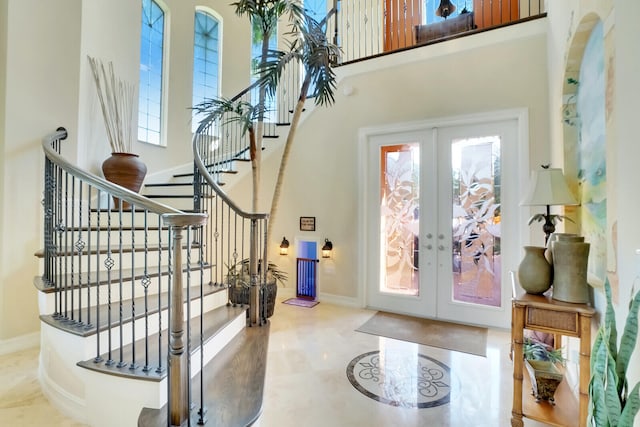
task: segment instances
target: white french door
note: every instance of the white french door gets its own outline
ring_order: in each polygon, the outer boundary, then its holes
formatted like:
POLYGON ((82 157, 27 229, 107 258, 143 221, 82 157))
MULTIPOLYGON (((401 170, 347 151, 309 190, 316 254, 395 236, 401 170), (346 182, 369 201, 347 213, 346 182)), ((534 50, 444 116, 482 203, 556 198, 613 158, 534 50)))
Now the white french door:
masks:
POLYGON ((517 119, 476 124, 435 127, 369 135, 367 142, 366 194, 367 232, 368 242, 366 252, 367 277, 366 302, 369 307, 420 316, 491 326, 508 327, 511 290, 505 265, 517 265, 519 242, 515 231, 512 239, 502 237, 505 226, 512 229, 516 222, 517 196, 517 185, 507 189, 505 183, 518 183, 517 162, 505 162, 507 158, 517 159, 517 119))

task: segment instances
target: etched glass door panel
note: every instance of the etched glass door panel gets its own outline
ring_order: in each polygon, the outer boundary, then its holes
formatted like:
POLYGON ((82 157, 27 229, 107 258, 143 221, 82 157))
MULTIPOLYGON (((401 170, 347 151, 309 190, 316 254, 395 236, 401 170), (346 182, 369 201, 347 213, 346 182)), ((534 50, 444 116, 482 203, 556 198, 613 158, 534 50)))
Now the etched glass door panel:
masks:
POLYGON ((380 292, 391 293, 419 296, 419 272, 418 251, 420 191, 419 183, 420 177, 420 151, 418 143, 411 143, 380 147, 381 173, 379 209, 380 215, 380 261, 381 269, 380 292))
POLYGON ((518 159, 518 127, 515 119, 479 120, 470 124, 465 123, 396 132, 383 132, 368 139, 365 202, 366 229, 362 237, 366 258, 362 271, 366 286, 366 303, 370 308, 425 317, 507 328, 510 320, 510 291, 502 285, 508 282, 509 266, 518 266, 520 255, 518 209, 519 195, 517 177, 520 168, 517 161, 502 162, 503 158, 518 159), (503 230, 508 239, 501 239, 503 230))
POLYGON ((501 164, 499 135, 484 137, 453 140, 451 144, 452 208, 452 247, 453 297, 454 301, 499 307, 502 301, 501 282, 500 239, 500 176, 501 164))

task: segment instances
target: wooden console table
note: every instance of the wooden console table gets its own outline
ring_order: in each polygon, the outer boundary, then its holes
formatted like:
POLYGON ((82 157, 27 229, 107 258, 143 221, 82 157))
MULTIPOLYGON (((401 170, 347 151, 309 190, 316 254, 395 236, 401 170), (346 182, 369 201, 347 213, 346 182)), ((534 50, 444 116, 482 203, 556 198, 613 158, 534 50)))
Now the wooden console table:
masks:
POLYGON ((512 320, 513 370, 513 399, 511 427, 524 427, 523 417, 529 418, 557 426, 574 426, 577 419, 579 427, 585 427, 588 413, 588 387, 590 376, 591 320, 595 312, 594 308, 585 304, 574 304, 557 301, 546 295, 534 295, 523 293, 512 301, 512 320), (579 395, 577 401, 566 383, 566 379, 561 383, 556 393, 556 407, 546 402, 536 403, 534 397, 529 394, 530 382, 527 375, 523 375, 523 353, 524 329, 530 329, 554 334, 557 346, 562 335, 580 338, 579 375, 579 395), (523 383, 527 388, 527 393, 523 397, 523 383))

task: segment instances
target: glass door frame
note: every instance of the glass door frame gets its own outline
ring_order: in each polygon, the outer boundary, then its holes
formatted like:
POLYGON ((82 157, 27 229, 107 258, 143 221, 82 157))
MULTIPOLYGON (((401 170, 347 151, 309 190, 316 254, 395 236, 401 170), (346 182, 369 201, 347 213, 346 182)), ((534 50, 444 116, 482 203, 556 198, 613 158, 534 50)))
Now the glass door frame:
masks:
MULTIPOLYGON (((503 238, 504 254, 501 267, 502 291, 501 306, 489 309, 491 316, 481 315, 460 317, 459 313, 474 312, 463 304, 456 304, 458 310, 451 315, 445 316, 430 307, 427 295, 422 295, 422 316, 504 328, 508 328, 510 323, 510 301, 512 297, 510 272, 516 270, 520 259, 522 243, 528 237, 527 210, 519 208, 519 195, 525 192, 529 176, 529 168, 528 111, 524 108, 469 115, 361 129, 359 135, 360 165, 360 190, 361 199, 359 205, 361 223, 360 230, 359 265, 360 279, 358 299, 363 307, 392 310, 401 313, 413 314, 413 310, 400 300, 398 307, 381 307, 371 303, 370 284, 379 280, 380 270, 380 262, 374 254, 379 254, 379 229, 376 231, 376 221, 372 221, 370 213, 376 202, 371 186, 379 183, 371 181, 371 142, 382 136, 405 133, 419 135, 437 134, 439 128, 472 125, 509 120, 515 120, 515 141, 508 141, 509 146, 502 149, 502 172, 503 176, 502 199, 503 208, 510 212, 509 218, 503 217, 502 234, 508 237, 507 247, 503 238)), ((423 258, 421 255, 420 262, 422 275, 423 258)), ((425 236, 425 231, 421 229, 421 239, 425 236)), ((423 192, 420 199, 428 200, 423 192)), ((442 290, 436 295, 441 296, 442 290)))

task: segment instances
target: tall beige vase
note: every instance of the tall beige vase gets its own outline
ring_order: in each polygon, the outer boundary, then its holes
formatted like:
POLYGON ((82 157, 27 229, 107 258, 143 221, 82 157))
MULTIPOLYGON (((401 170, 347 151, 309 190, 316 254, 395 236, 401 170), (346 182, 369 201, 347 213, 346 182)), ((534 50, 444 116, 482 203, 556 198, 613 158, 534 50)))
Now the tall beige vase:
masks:
POLYGON ((527 293, 536 294, 541 294, 550 289, 552 277, 552 270, 551 266, 547 261, 544 255, 546 247, 528 246, 524 246, 525 255, 520 264, 517 271, 519 284, 527 293))
POLYGON ((575 303, 585 303, 589 302, 589 286, 587 280, 587 267, 590 244, 583 242, 559 239, 552 243, 553 261, 553 268, 554 272, 553 281, 553 299, 566 302, 575 303))

